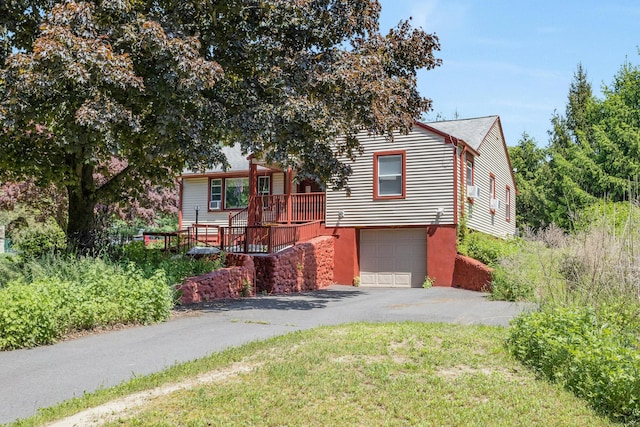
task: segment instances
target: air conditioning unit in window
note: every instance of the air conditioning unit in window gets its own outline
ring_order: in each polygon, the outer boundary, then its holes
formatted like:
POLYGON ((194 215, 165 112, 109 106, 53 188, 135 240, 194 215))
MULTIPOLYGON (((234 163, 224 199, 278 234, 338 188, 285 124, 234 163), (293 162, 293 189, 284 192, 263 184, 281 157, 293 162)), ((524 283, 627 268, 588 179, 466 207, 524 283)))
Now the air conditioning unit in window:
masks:
POLYGON ((467 188, 467 197, 472 199, 477 198, 480 196, 480 189, 478 186, 472 185, 468 185, 467 188))
POLYGON ((221 201, 210 201, 209 208, 211 210, 219 210, 221 207, 221 201))
POLYGON ((495 210, 500 209, 501 205, 501 200, 497 199, 491 199, 491 203, 490 205, 491 209, 495 210))

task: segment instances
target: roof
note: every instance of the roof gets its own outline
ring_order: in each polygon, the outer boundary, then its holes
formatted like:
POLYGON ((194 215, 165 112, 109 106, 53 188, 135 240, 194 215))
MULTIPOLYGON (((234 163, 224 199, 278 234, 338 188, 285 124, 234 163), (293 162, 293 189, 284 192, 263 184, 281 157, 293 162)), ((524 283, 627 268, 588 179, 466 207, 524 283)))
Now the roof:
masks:
POLYGON ((455 120, 434 122, 426 123, 426 125, 439 131, 463 141, 474 150, 478 151, 480 146, 498 118, 497 114, 492 116, 455 120))
MULTIPOLYGON (((234 172, 249 172, 249 156, 242 153, 242 149, 238 143, 233 146, 225 146, 221 147, 221 151, 225 156, 230 167, 225 171, 223 170, 221 165, 216 165, 216 167, 204 171, 205 174, 218 173, 225 172, 229 173, 234 172)), ((185 170, 182 175, 199 175, 199 172, 194 171, 185 170)), ((258 164, 258 171, 268 170, 270 169, 258 164)))

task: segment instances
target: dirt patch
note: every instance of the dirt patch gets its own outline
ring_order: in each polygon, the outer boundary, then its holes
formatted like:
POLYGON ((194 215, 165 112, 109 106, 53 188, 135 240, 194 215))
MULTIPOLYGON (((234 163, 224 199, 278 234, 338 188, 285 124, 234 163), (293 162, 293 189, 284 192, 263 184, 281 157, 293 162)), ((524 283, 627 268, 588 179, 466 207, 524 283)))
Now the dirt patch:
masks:
POLYGON ((240 374, 250 372, 257 368, 260 364, 235 363, 226 369, 209 372, 182 382, 170 384, 130 395, 111 401, 99 406, 85 410, 67 418, 48 424, 49 427, 96 427, 108 422, 112 422, 124 417, 131 416, 152 400, 182 390, 186 390, 203 385, 225 381, 240 374))

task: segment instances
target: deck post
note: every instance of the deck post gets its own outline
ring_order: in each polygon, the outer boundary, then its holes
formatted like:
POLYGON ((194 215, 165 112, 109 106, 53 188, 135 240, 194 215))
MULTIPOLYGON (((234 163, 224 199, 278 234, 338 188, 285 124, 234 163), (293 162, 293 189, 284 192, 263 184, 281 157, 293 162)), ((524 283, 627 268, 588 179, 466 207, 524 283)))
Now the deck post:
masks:
POLYGON ((291 224, 292 210, 292 203, 291 196, 293 184, 293 175, 292 168, 289 166, 287 169, 287 176, 285 194, 286 192, 286 210, 287 224, 291 224))
POLYGON ((256 225, 260 220, 259 215, 260 213, 258 200, 257 195, 257 165, 254 161, 253 155, 248 157, 249 163, 249 183, 248 206, 247 225, 250 226, 256 225))

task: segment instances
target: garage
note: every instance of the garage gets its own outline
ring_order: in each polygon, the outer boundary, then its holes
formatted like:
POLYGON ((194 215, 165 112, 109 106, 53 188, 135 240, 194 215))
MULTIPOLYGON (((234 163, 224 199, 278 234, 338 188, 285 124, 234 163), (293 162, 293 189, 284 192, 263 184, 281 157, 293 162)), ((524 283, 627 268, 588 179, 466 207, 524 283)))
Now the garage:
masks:
POLYGON ((421 287, 424 282, 426 274, 426 228, 405 228, 403 229, 366 229, 360 230, 360 247, 359 251, 360 263, 360 286, 397 287, 421 287))

